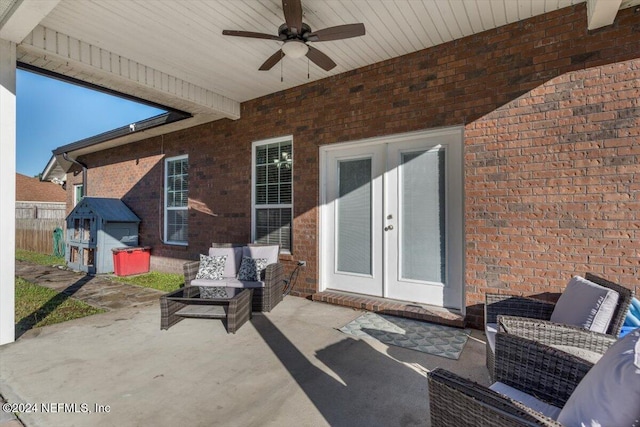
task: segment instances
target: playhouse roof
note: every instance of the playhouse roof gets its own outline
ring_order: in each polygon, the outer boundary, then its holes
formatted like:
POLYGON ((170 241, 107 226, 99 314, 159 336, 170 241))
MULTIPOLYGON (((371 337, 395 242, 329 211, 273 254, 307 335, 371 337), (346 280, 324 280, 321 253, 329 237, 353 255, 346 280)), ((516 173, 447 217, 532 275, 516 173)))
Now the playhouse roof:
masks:
POLYGON ((103 220, 109 222, 140 222, 140 219, 122 200, 113 198, 84 197, 76 206, 69 215, 69 217, 73 216, 79 209, 89 208, 98 216, 103 220))

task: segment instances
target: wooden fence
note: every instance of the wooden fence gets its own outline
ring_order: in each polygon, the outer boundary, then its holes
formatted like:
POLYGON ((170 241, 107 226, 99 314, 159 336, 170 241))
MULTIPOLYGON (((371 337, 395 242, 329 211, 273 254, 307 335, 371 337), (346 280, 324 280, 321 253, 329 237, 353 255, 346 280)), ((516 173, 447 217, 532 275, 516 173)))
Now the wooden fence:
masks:
POLYGON ((30 202, 16 201, 16 219, 64 219, 66 216, 66 203, 48 202, 30 202))
POLYGON ((64 230, 65 226, 65 219, 22 219, 18 218, 16 221, 16 248, 31 251, 47 254, 53 254, 53 231, 58 227, 64 230))

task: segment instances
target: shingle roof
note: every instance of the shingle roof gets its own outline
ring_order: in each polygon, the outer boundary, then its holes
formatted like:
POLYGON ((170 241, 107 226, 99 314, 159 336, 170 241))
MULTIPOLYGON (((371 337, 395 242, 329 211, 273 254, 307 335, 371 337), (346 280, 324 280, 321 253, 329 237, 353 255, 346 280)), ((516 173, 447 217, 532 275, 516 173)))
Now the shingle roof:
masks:
POLYGON ((60 185, 50 182, 43 182, 36 178, 29 177, 21 174, 16 174, 16 200, 19 201, 56 202, 66 202, 67 198, 65 190, 60 185))

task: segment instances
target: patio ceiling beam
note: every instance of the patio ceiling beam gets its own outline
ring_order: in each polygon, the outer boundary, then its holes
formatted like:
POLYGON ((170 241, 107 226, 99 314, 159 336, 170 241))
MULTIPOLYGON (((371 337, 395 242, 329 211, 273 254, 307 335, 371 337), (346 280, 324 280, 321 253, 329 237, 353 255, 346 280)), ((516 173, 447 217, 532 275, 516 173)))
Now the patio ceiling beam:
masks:
POLYGON ((613 24, 622 3, 622 0, 587 0, 588 30, 593 30, 613 24))
MULTIPOLYGON (((8 8, 4 14, 4 18, 0 21, 0 39, 11 41, 15 43, 20 43, 41 21, 46 16, 57 6, 60 0, 16 0, 9 3, 8 8)), ((0 17, 2 17, 2 10, 0 10, 0 17)))
POLYGON ((224 118, 235 119, 240 118, 240 103, 210 90, 174 76, 83 41, 38 25, 18 46, 18 61, 110 89, 125 93, 162 105, 188 112, 194 115, 209 117, 213 120, 224 118))

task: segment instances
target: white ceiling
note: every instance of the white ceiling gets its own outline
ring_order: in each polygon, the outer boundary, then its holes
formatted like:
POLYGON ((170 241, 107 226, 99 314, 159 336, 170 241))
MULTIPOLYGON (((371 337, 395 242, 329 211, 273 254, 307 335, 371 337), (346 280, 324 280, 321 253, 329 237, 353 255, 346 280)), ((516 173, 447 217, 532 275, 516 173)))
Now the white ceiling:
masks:
MULTIPOLYGON (((304 58, 296 59, 286 58, 269 71, 257 71, 261 64, 281 47, 279 41, 223 36, 222 29, 254 31, 277 35, 277 29, 284 21, 281 0, 0 0, 0 38, 17 39, 19 61, 128 93, 201 116, 200 122, 224 117, 239 118, 241 102, 375 63, 579 3, 586 0, 303 0, 303 21, 316 30, 337 25, 361 22, 365 24, 367 35, 357 38, 312 44, 336 61, 337 67, 327 73, 304 58), (22 16, 11 21, 11 8, 22 9, 22 16)), ((591 11, 598 11, 593 19, 617 13, 622 0, 587 0, 591 11)), ((627 7, 640 0, 624 0, 621 7, 627 7)))
MULTIPOLYGON (((275 41, 223 36, 222 29, 234 29, 267 33, 277 35, 277 29, 284 21, 281 1, 198 0, 180 1, 142 0, 116 1, 62 0, 42 22, 43 26, 109 50, 241 102, 307 82, 308 60, 284 58, 283 67, 284 82, 280 82, 281 64, 268 71, 258 71, 259 66, 281 46, 275 41)), ((311 81, 402 55, 577 3, 583 0, 427 0, 423 1, 355 0, 348 1, 303 0, 303 19, 313 30, 344 24, 360 22, 365 23, 366 35, 358 38, 313 44, 339 64, 329 73, 311 63, 309 67, 311 81)))

